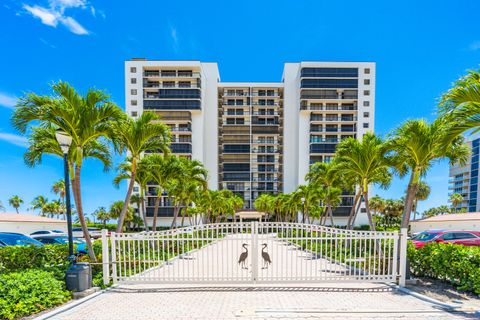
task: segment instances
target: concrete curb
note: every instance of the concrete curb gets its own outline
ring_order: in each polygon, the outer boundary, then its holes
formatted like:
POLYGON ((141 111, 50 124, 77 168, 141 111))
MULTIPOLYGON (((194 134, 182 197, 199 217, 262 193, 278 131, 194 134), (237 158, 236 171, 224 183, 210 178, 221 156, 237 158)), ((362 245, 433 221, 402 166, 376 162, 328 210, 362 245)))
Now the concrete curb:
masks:
POLYGON ((387 284, 391 287, 401 292, 412 296, 423 301, 431 303, 436 305, 447 311, 459 311, 457 310, 461 306, 445 303, 440 301, 422 294, 416 292, 401 286, 393 284, 387 284))
POLYGON ((49 319, 59 314, 69 310, 90 300, 96 297, 109 290, 109 288, 108 288, 101 290, 90 295, 80 299, 74 300, 47 313, 41 315, 33 319, 36 320, 42 320, 49 319))

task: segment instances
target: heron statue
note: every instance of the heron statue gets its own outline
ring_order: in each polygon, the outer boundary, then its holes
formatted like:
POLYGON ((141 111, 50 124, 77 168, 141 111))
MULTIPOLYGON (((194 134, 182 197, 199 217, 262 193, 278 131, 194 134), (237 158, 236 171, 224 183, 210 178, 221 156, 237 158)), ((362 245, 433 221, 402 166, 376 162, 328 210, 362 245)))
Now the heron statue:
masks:
POLYGON ((248 269, 246 265, 246 260, 248 256, 248 252, 247 245, 245 242, 242 246, 245 250, 245 251, 241 253, 238 262, 238 264, 241 265, 242 269, 248 269))
POLYGON ((261 269, 268 269, 268 265, 271 264, 271 260, 269 255, 268 253, 264 251, 267 247, 267 243, 263 243, 262 253, 263 263, 263 268, 261 269))

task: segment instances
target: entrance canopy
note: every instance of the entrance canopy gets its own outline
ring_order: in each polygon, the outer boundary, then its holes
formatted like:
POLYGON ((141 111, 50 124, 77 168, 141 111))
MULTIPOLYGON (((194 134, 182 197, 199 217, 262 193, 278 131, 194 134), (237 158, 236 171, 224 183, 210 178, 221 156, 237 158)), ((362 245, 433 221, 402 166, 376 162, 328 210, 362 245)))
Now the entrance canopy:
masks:
POLYGON ((262 222, 262 218, 267 214, 265 212, 253 211, 239 211, 235 213, 236 217, 240 218, 241 223, 244 219, 257 219, 262 222))

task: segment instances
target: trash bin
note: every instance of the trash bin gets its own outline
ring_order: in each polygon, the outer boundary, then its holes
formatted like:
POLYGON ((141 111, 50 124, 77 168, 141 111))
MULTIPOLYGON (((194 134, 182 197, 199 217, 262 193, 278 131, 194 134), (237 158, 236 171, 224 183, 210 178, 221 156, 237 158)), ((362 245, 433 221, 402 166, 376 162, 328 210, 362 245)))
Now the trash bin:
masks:
POLYGON ((66 288, 71 291, 80 292, 88 289, 92 287, 92 272, 89 263, 84 262, 82 263, 78 263, 74 264, 67 270, 66 275, 66 288))

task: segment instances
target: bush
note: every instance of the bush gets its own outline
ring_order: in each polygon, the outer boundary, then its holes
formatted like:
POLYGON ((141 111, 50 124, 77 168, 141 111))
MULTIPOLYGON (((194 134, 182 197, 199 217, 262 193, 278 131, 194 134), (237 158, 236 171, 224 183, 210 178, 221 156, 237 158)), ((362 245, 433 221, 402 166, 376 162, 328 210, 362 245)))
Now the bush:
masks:
POLYGON ((43 269, 49 271, 55 271, 59 269, 65 271, 68 267, 67 259, 68 257, 68 245, 46 245, 41 247, 31 246, 7 246, 0 249, 0 273, 4 273, 13 272, 26 269, 43 269))
POLYGON ((32 269, 27 271, 15 272, 4 274, 0 274, 0 319, 12 319, 36 313, 60 304, 70 299, 70 293, 65 290, 64 283, 56 279, 52 273, 45 271, 32 269))
POLYGON ((458 288, 459 290, 470 291, 480 294, 480 247, 435 243, 429 243, 422 247, 416 250, 410 243, 408 250, 408 255, 410 262, 410 268, 412 273, 417 276, 426 277, 442 280, 450 283, 458 288))

